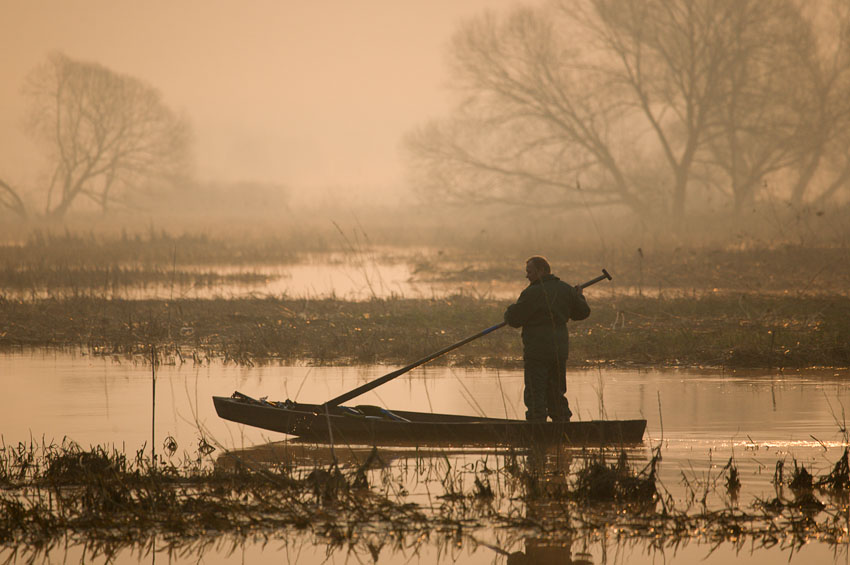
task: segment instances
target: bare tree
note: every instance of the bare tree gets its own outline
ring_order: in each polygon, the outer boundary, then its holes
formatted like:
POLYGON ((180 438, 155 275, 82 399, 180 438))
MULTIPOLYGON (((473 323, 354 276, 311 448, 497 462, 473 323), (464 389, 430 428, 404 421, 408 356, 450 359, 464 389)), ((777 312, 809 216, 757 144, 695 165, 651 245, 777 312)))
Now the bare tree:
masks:
POLYGON ((187 121, 166 107, 159 92, 138 79, 116 73, 97 64, 75 61, 61 54, 54 54, 30 75, 24 91, 31 97, 31 118, 33 133, 48 146, 53 172, 44 213, 53 217, 62 217, 79 197, 88 198, 105 212, 113 204, 129 205, 133 197, 159 186, 175 183, 188 170, 190 131, 187 121))
MULTIPOLYGON (((712 119, 721 103, 721 79, 728 71, 733 58, 723 32, 726 23, 742 5, 738 0, 590 0, 590 9, 583 11, 583 24, 592 30, 601 49, 600 58, 614 84, 623 90, 625 104, 633 109, 632 118, 639 127, 646 127, 647 135, 643 141, 659 152, 667 167, 667 174, 657 180, 669 186, 668 212, 675 218, 683 218, 696 159, 712 137, 712 119)), ((567 1, 561 4, 563 11, 576 11, 567 1)))
POLYGON ((810 92, 800 84, 803 69, 813 56, 813 33, 791 0, 562 0, 537 9, 523 8, 502 19, 490 14, 463 25, 450 47, 454 79, 462 98, 452 116, 417 129, 406 140, 415 183, 422 189, 443 197, 533 206, 624 205, 641 214, 648 212, 682 220, 692 191, 706 187, 724 192, 738 210, 754 201, 764 175, 798 165, 811 136, 807 137, 810 92))
POLYGON ((566 40, 550 10, 520 8, 503 21, 491 14, 465 24, 455 36, 451 48, 454 76, 464 102, 449 119, 433 122, 410 134, 406 140, 415 181, 421 187, 444 198, 537 207, 623 204, 642 212, 649 206, 648 197, 637 192, 615 153, 618 144, 611 127, 623 114, 621 102, 609 89, 606 75, 594 71, 588 60, 594 53, 566 40))

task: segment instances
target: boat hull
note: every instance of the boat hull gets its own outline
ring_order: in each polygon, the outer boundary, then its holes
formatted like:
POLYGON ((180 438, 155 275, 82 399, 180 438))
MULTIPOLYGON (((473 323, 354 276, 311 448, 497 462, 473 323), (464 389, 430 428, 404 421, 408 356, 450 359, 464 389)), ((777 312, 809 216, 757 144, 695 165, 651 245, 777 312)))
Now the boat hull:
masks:
POLYGON ((355 416, 350 409, 342 407, 335 409, 334 413, 324 413, 323 405, 294 403, 276 403, 258 400, 236 393, 231 397, 212 397, 216 411, 221 418, 254 427, 295 436, 301 441, 347 445, 425 446, 430 445, 461 446, 531 445, 543 443, 583 446, 588 445, 621 445, 641 443, 646 427, 646 420, 601 420, 534 423, 520 420, 400 411, 383 411, 383 416, 355 416))
POLYGON ((236 393, 231 397, 213 397, 215 408, 221 418, 259 428, 291 435, 308 442, 359 445, 423 446, 428 445, 465 446, 530 445, 544 443, 582 446, 589 445, 620 445, 642 443, 646 420, 611 420, 534 423, 518 420, 400 411, 391 412, 371 407, 359 407, 358 412, 377 412, 379 416, 361 416, 349 408, 339 407, 325 414, 323 405, 292 403, 276 403, 258 400, 236 393))

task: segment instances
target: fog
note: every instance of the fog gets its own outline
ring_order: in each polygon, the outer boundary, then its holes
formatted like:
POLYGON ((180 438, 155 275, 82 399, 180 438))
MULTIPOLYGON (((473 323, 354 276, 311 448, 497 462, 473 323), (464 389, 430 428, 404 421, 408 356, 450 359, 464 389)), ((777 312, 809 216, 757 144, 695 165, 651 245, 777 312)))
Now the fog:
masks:
POLYGON ((168 106, 187 113, 195 133, 196 175, 200 181, 277 183, 315 191, 344 186, 357 192, 398 188, 402 174, 398 147, 401 136, 414 125, 447 109, 445 46, 458 22, 487 8, 498 9, 513 3, 509 0, 435 0, 427 2, 399 2, 387 0, 301 2, 266 0, 243 3, 220 0, 154 1, 140 3, 103 0, 60 2, 1 0, 0 5, 0 51, 4 54, 0 77, 0 176, 16 186, 31 187, 45 181, 39 150, 24 130, 26 101, 20 90, 28 74, 55 50, 73 59, 98 63, 118 73, 134 76, 160 90, 168 106))
POLYGON ((296 3, 264 0, 241 5, 221 0, 133 4, 95 0, 71 3, 1 1, 0 48, 6 56, 0 72, 0 218, 24 219, 24 229, 44 221, 87 226, 93 217, 122 225, 131 219, 144 229, 177 219, 180 230, 207 229, 235 216, 251 229, 310 222, 335 234, 337 222, 373 234, 382 220, 388 234, 430 215, 437 233, 449 237, 440 222, 475 233, 511 223, 569 225, 569 237, 600 232, 599 222, 617 225, 629 246, 635 233, 708 230, 725 236, 756 225, 762 240, 800 239, 785 227, 797 225, 831 243, 848 241, 850 183, 850 39, 841 31, 850 25, 850 8, 838 0, 807 7, 792 2, 737 4, 625 1, 619 6, 595 0, 536 1, 479 0, 402 3, 389 1, 296 3), (87 169, 99 130, 126 131, 154 122, 161 131, 125 135, 137 146, 156 147, 148 154, 113 160, 102 151, 87 169), (131 123, 143 108, 156 108, 161 114, 131 123), (76 128, 73 114, 97 116, 76 128), (689 16, 664 20, 681 8, 689 16))

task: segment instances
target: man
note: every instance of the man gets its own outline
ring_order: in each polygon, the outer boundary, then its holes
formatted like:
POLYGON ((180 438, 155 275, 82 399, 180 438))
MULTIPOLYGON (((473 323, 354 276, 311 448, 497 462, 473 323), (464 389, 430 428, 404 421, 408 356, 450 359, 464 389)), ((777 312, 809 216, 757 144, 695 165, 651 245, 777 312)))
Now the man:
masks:
POLYGON ((589 316, 590 309, 579 286, 573 287, 551 274, 551 268, 546 258, 535 256, 526 261, 526 276, 530 284, 520 295, 516 303, 507 308, 504 318, 508 325, 522 328, 524 367, 524 401, 527 408, 526 419, 530 421, 545 422, 547 415, 554 421, 569 421, 571 414, 568 401, 564 395, 566 391, 566 363, 568 356, 568 333, 566 325, 568 320, 583 320, 589 316))

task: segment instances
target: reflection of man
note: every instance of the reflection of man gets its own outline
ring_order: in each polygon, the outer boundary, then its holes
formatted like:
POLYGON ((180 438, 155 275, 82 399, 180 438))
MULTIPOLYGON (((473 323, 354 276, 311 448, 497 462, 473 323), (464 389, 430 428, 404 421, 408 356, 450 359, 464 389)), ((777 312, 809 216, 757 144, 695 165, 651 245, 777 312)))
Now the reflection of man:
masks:
POLYGON ((566 389, 566 363, 568 356, 568 333, 566 325, 568 320, 581 320, 589 317, 590 309, 579 286, 573 287, 551 274, 551 269, 547 259, 535 255, 526 261, 526 277, 531 283, 520 295, 516 303, 508 307, 504 316, 506 322, 513 327, 522 327, 525 386, 524 393, 527 420, 542 422, 546 420, 547 414, 554 421, 569 421, 571 414, 568 401, 564 396, 566 389))

